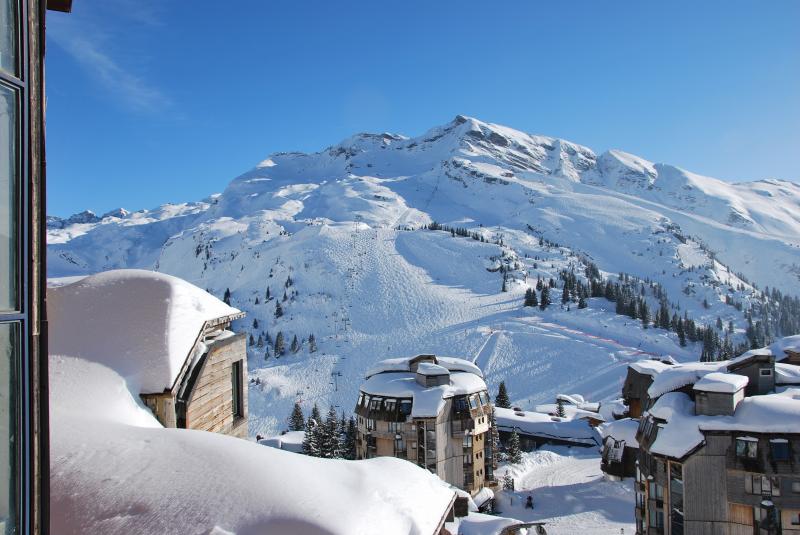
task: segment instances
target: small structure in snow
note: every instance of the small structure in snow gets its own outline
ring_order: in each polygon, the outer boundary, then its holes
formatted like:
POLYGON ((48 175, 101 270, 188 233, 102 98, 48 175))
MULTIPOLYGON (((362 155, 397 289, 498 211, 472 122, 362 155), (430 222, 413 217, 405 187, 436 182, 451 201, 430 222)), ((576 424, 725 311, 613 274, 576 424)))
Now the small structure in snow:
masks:
POLYGON ((142 399, 163 426, 218 432, 244 438, 247 434, 246 347, 244 334, 236 334, 230 330, 231 322, 244 317, 243 313, 188 282, 165 274, 141 270, 113 270, 52 286, 48 292, 48 309, 51 320, 51 350, 54 354, 75 355, 122 370, 132 389, 136 389, 142 399))

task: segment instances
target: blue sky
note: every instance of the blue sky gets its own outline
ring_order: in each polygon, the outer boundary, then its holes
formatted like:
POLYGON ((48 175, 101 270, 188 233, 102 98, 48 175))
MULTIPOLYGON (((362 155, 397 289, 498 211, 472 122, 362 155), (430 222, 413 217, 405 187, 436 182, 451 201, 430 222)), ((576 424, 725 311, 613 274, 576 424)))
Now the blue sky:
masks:
POLYGON ((223 189, 230 180, 276 150, 316 151, 359 131, 390 131, 414 136, 461 113, 533 133, 563 137, 601 152, 613 147, 725 180, 746 180, 777 177, 800 181, 800 1, 673 1, 469 2, 284 1, 74 0, 73 14, 48 13, 47 92, 48 213, 63 216, 87 208, 99 213, 121 206, 130 209, 151 208, 163 203, 196 200, 223 189))

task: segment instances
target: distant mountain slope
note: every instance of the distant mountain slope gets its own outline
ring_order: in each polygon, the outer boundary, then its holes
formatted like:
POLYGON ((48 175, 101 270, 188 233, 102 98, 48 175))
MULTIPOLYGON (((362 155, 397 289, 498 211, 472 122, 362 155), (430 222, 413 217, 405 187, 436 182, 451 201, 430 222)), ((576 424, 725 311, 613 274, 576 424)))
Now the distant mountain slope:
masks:
POLYGON ((675 333, 649 328, 614 313, 614 303, 595 297, 580 311, 573 299, 561 307, 562 273, 573 272, 584 283, 586 266, 595 265, 610 281, 634 280, 653 310, 666 298, 671 314, 688 315, 703 324, 733 326, 732 338, 741 341, 747 324, 743 311, 770 303, 751 283, 800 295, 800 187, 777 180, 733 185, 613 150, 598 156, 586 147, 461 116, 414 139, 394 134, 359 134, 315 154, 278 153, 232 181, 224 192, 202 201, 130 213, 123 211, 51 221, 48 265, 51 276, 75 275, 122 267, 154 269, 180 276, 220 296, 230 290, 232 305, 248 312, 248 319, 238 327, 253 333, 251 402, 254 432, 274 430, 296 397, 349 409, 362 374, 372 362, 389 356, 427 350, 474 358, 486 371, 490 385, 506 379, 519 403, 549 402, 558 391, 578 392, 597 399, 616 395, 626 361, 644 354, 671 354, 680 359, 698 358, 699 346, 680 347, 675 333), (539 279, 554 279, 553 304, 547 311, 521 307, 524 291, 539 279), (295 334, 302 348, 294 355, 263 357, 280 330, 289 346, 295 334), (434 220, 455 227, 453 232, 422 230, 434 220), (312 355, 304 340, 313 332, 320 350, 312 355), (284 315, 275 318, 276 301, 281 303, 284 315), (466 230, 467 238, 456 235, 455 228, 466 230))

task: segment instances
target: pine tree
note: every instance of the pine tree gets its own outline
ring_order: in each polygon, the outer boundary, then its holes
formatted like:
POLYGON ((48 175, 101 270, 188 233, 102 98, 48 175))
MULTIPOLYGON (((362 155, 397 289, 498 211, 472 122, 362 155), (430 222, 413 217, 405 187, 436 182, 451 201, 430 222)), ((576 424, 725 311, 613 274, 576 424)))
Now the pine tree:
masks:
POLYGON ((561 398, 557 398, 557 416, 562 418, 566 418, 566 413, 563 400, 561 398))
POLYGON ((680 347, 686 347, 687 344, 686 339, 686 335, 684 327, 684 323, 683 320, 679 320, 677 324, 677 332, 679 340, 680 347))
POLYGON ((263 337, 260 333, 259 335, 256 343, 256 347, 261 348, 263 348, 264 344, 263 337))
POLYGON ((578 302, 578 308, 581 309, 587 308, 588 305, 586 300, 584 296, 582 295, 581 295, 578 302))
POLYGON ((292 353, 296 353, 299 351, 300 347, 296 334, 293 337, 290 348, 292 352, 292 353))
POLYGON ((225 293, 224 291, 223 302, 224 302, 229 305, 230 305, 231 293, 229 289, 230 288, 226 288, 225 293))
POLYGON ((302 445, 303 453, 307 455, 317 457, 321 456, 321 443, 322 435, 321 431, 325 424, 321 420, 319 410, 315 403, 311 415, 306 422, 304 439, 302 445))
POLYGON ((568 289, 567 284, 564 284, 564 286, 562 292, 561 303, 563 304, 567 304, 570 300, 569 290, 568 289))
POLYGON ((270 287, 267 287, 266 293, 265 296, 265 302, 267 302, 271 300, 272 299, 271 294, 270 287))
POLYGON ((541 291, 543 287, 543 285, 541 277, 537 277, 537 281, 536 288, 537 291, 541 291))
POLYGON ((549 292, 549 287, 544 285, 541 292, 541 296, 539 306, 540 310, 545 310, 551 303, 549 292))
POLYGON ((310 334, 308 339, 309 353, 313 353, 317 351, 317 347, 315 338, 314 333, 310 334))
POLYGON ((279 318, 283 316, 283 310, 281 305, 280 302, 276 301, 275 314, 275 318, 279 318))
POLYGON ((320 436, 320 457, 331 459, 338 457, 340 453, 339 425, 336 410, 333 406, 330 406, 325 422, 321 425, 320 436))
POLYGON ((253 320, 252 327, 255 331, 256 330, 259 328, 259 324, 257 318, 254 318, 253 320))
POLYGON ((639 314, 641 318, 642 325, 644 329, 648 329, 650 322, 650 317, 649 308, 645 300, 643 298, 640 302, 639 310, 639 314))
POLYGON ((260 301, 258 296, 256 296, 255 299, 254 304, 256 305, 260 304, 260 301))
POLYGON ((274 347, 274 354, 276 358, 285 354, 285 342, 283 332, 279 331, 276 336, 274 347))
POLYGON ((506 292, 508 291, 507 286, 507 275, 504 273, 503 277, 501 290, 502 292, 506 292))
POLYGON ((507 391, 506 386, 504 381, 501 381, 498 388, 498 393, 495 399, 495 406, 502 408, 511 408, 510 400, 507 391))
POLYGON ((535 292, 532 288, 528 288, 525 294, 524 307, 533 307, 538 306, 538 300, 535 292))
POLYGON ((285 290, 282 299, 282 301, 285 302, 288 300, 288 296, 286 291, 285 290))
POLYGON ((522 459, 522 455, 519 435, 516 428, 513 429, 508 445, 508 458, 509 462, 513 464, 517 464, 521 463, 522 459))
POLYGON ((250 346, 254 346, 255 342, 254 338, 252 334, 252 332, 249 336, 249 340, 248 345, 250 346))
POLYGON ((511 491, 515 490, 514 480, 510 473, 506 472, 502 480, 502 486, 503 490, 511 491))
POLYGON ((288 426, 290 431, 300 431, 305 430, 306 424, 303 412, 299 402, 295 402, 292 412, 288 420, 288 426))
POLYGON ((348 421, 346 434, 345 432, 343 458, 351 460, 356 460, 356 446, 357 430, 355 418, 351 416, 348 421))

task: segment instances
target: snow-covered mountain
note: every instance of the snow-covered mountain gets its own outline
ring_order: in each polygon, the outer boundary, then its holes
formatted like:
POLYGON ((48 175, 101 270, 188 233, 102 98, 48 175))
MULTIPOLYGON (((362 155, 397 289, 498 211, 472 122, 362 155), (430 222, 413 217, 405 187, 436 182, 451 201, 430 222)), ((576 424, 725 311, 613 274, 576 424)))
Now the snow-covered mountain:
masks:
POLYGON ((672 314, 689 316, 701 324, 733 326, 732 339, 742 340, 749 307, 778 309, 755 285, 779 289, 785 294, 800 295, 800 186, 777 180, 731 184, 613 150, 602 154, 565 140, 528 134, 461 116, 414 139, 394 134, 358 134, 318 153, 278 153, 232 181, 224 192, 201 201, 130 213, 124 211, 59 220, 49 225, 49 275, 71 276, 124 267, 154 269, 180 276, 222 297, 229 289, 231 304, 249 313, 240 328, 252 332, 250 403, 253 433, 275 431, 298 396, 307 404, 331 402, 350 412, 362 374, 376 360, 425 350, 471 358, 483 367, 491 387, 504 378, 514 399, 523 406, 551 400, 557 392, 578 392, 593 400, 617 395, 626 362, 643 354, 669 354, 680 360, 698 358, 699 345, 680 346, 675 332, 642 328, 641 323, 615 313, 615 303, 596 296, 581 310, 573 300, 560 307, 564 273, 573 271, 580 282, 588 285, 587 266, 597 267, 602 278, 634 285, 654 311, 663 299, 672 314), (556 281, 549 309, 522 307, 523 293, 539 279, 556 281), (280 331, 288 348, 295 335, 301 348, 279 358, 263 356, 280 331), (423 229, 434 221, 453 227, 453 232, 423 229), (313 333, 319 350, 310 354, 307 337, 313 333), (283 314, 276 318, 276 303, 280 303, 283 314))

